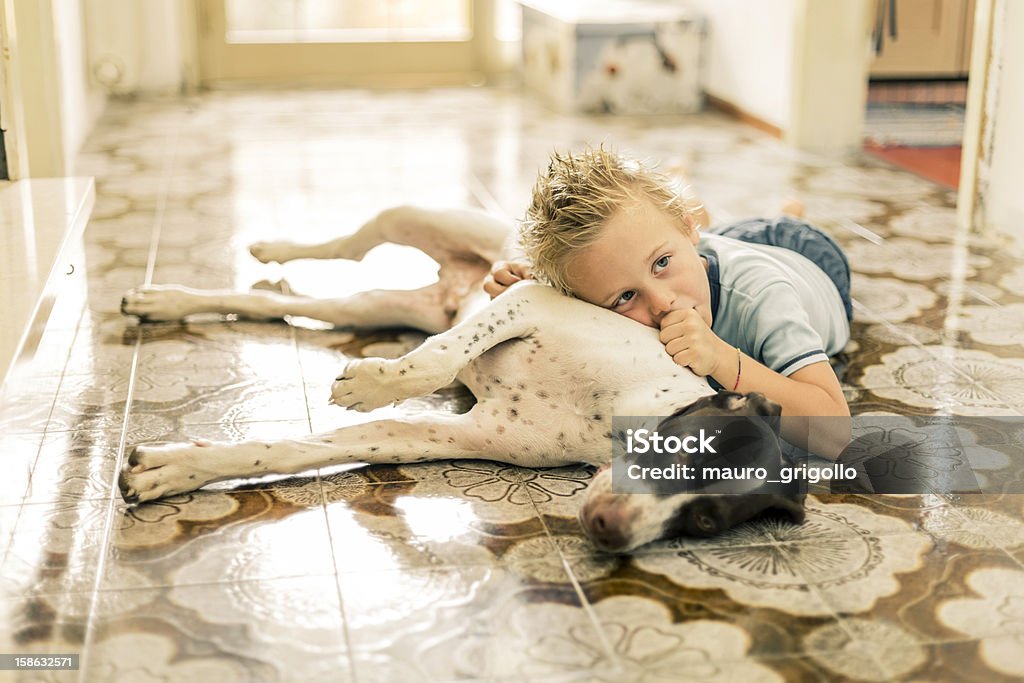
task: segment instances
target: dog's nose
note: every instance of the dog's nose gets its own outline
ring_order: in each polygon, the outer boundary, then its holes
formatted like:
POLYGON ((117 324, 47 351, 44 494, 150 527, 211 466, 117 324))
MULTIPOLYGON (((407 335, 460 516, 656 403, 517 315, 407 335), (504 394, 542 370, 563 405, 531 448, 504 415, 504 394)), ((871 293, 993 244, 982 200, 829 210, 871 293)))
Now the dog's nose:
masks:
POLYGON ((628 527, 630 522, 618 507, 611 505, 593 505, 581 511, 581 521, 585 532, 592 542, 601 550, 609 552, 614 552, 628 547, 630 539, 628 527))

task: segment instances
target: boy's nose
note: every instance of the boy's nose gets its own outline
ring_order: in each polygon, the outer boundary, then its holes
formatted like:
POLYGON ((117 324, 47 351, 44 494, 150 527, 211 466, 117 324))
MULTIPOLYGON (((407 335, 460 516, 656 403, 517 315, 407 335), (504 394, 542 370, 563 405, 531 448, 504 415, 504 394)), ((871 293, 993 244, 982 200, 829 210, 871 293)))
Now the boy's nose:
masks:
POLYGON ((659 323, 661 319, 670 311, 674 309, 675 297, 674 293, 667 289, 661 289, 652 292, 650 299, 650 311, 655 323, 659 323))

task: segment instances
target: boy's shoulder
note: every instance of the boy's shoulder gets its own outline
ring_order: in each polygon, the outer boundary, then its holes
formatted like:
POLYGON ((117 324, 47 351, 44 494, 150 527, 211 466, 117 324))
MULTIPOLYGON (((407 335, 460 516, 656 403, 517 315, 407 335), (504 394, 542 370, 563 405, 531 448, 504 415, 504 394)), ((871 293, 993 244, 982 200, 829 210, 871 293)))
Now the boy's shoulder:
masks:
POLYGON ((711 234, 701 236, 697 249, 700 254, 709 261, 709 274, 723 285, 742 288, 747 287, 762 287, 774 282, 792 282, 797 264, 791 256, 800 256, 794 252, 786 254, 782 248, 746 242, 729 237, 711 234))

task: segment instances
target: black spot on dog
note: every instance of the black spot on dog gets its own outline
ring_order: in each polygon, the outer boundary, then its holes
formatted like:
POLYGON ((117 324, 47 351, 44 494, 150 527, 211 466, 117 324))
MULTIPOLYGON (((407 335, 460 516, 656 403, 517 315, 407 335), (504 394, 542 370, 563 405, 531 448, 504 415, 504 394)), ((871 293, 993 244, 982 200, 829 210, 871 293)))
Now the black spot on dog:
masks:
POLYGON ((379 449, 380 448, 376 446, 372 446, 371 448, 370 446, 370 452, 377 452, 379 449))
POLYGON ((258 460, 254 461, 253 466, 259 466, 261 462, 261 460, 257 459, 258 460))

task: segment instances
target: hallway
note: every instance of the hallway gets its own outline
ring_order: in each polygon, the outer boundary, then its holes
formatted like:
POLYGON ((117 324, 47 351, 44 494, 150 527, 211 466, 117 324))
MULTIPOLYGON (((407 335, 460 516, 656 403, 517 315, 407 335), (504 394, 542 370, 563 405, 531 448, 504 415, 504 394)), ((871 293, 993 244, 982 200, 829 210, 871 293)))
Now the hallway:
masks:
MULTIPOLYGON (((383 207, 399 203, 479 206, 514 219, 522 215, 537 171, 552 150, 603 142, 621 152, 683 167, 718 221, 766 213, 793 195, 806 202, 808 218, 841 242, 854 268, 855 318, 843 380, 853 414, 1020 416, 1024 410, 1024 246, 998 236, 980 238, 957 233, 953 192, 865 156, 842 161, 811 155, 716 114, 642 119, 559 116, 512 90, 476 90, 215 92, 187 101, 111 101, 73 172, 96 177, 96 204, 86 232, 85 308, 58 306, 34 358, 22 364, 0 398, 0 450, 7 462, 0 490, 0 652, 82 653, 82 672, 21 672, 24 681, 669 681, 683 672, 700 681, 1018 680, 1023 674, 1024 502, 1019 495, 825 496, 811 500, 803 527, 756 522, 711 541, 683 540, 649 546, 630 558, 595 553, 574 514, 593 469, 526 470, 482 461, 370 467, 226 485, 129 509, 116 493, 116 469, 127 446, 144 441, 286 437, 368 419, 327 405, 330 383, 348 356, 390 354, 423 338, 407 331, 362 336, 296 319, 290 325, 219 321, 140 326, 117 311, 124 290, 146 282, 235 289, 284 278, 299 292, 337 296, 380 286, 410 288, 430 283, 437 267, 405 247, 381 247, 360 263, 258 264, 245 250, 253 240, 284 238, 313 242, 353 230, 383 207)), ((469 394, 452 389, 374 413, 467 409, 469 394)), ((1007 443, 1024 443, 1024 431, 979 435, 979 443, 998 457, 1007 443)))

